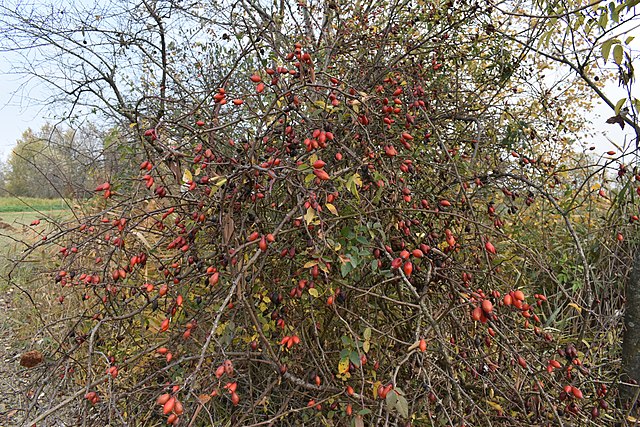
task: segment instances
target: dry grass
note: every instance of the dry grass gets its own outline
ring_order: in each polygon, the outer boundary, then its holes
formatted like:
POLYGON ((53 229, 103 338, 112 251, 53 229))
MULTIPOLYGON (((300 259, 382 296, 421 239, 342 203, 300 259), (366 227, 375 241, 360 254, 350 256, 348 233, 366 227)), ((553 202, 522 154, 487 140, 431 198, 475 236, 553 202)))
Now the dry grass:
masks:
MULTIPOLYGON (((33 263, 15 267, 14 262, 21 258, 27 246, 41 239, 40 233, 47 228, 46 224, 64 216, 68 211, 62 210, 62 202, 33 199, 24 202, 13 198, 0 198, 0 361, 0 426, 19 425, 25 414, 19 408, 24 408, 32 394, 37 391, 32 386, 44 367, 44 363, 29 369, 20 365, 20 356, 31 350, 45 350, 50 345, 40 329, 42 323, 38 319, 43 315, 48 315, 35 307, 53 307, 55 303, 54 291, 46 277, 40 275, 31 267, 33 263), (29 225, 36 219, 40 219, 44 225, 33 227, 29 225), (25 206, 25 202, 30 203, 30 208, 25 206), (11 270, 11 281, 7 276, 11 270)), ((41 253, 34 256, 43 258, 47 255, 41 253)))

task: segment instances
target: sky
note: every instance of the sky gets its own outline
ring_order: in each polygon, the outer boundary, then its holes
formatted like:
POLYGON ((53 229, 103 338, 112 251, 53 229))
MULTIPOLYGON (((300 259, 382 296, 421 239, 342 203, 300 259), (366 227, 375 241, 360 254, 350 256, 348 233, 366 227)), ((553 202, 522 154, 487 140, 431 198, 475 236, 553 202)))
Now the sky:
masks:
POLYGON ((10 69, 13 55, 8 53, 0 53, 0 62, 4 65, 0 70, 0 130, 0 159, 6 160, 15 144, 27 128, 38 129, 46 122, 50 114, 42 103, 36 102, 32 98, 44 98, 46 93, 42 86, 31 83, 24 84, 24 79, 10 74, 10 69))
MULTIPOLYGON (((42 101, 47 98, 46 86, 33 80, 29 81, 12 73, 19 58, 15 53, 7 52, 0 52, 0 130, 0 160, 5 161, 23 132, 29 128, 38 129, 48 121, 54 121, 54 113, 47 104, 42 101)), ((617 125, 610 125, 605 123, 606 119, 612 115, 610 108, 600 102, 593 112, 588 113, 591 120, 594 124, 595 136, 582 142, 588 145, 595 145, 597 152, 603 153, 610 150, 619 151, 614 145, 620 145, 632 139, 630 130, 627 126, 624 131, 617 125)), ((604 91, 614 101, 624 97, 625 93, 614 81, 608 83, 604 91)), ((636 54, 640 49, 640 28, 636 28, 633 33, 636 37, 631 46, 636 54)), ((636 83, 636 92, 632 95, 640 99, 640 84, 636 83)), ((640 66, 637 66, 636 79, 640 78, 640 66)))

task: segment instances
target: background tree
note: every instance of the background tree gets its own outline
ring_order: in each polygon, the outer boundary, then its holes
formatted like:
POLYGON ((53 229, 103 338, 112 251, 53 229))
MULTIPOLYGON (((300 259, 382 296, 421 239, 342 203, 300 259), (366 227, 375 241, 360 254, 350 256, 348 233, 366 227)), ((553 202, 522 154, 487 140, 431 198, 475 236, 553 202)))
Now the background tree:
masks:
POLYGON ((46 198, 66 197, 75 199, 84 198, 91 194, 86 185, 93 186, 97 179, 103 179, 110 174, 105 168, 105 160, 102 154, 104 136, 93 126, 84 126, 77 129, 60 127, 46 124, 37 133, 30 129, 24 132, 22 137, 12 151, 7 162, 7 170, 4 176, 5 188, 10 195, 46 198))

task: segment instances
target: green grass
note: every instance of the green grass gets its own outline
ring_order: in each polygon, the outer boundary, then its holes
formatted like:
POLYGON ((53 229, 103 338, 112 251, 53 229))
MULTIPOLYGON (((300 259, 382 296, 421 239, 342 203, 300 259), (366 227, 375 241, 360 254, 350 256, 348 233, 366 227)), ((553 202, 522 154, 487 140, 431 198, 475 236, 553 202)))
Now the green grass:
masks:
MULTIPOLYGON (((41 240, 43 235, 47 235, 47 230, 52 228, 51 222, 63 221, 69 217, 70 209, 62 199, 48 199, 28 198, 0 197, 0 294, 7 294, 10 286, 4 275, 12 265, 14 260, 20 259, 24 251, 28 246, 41 240), (38 225, 31 226, 32 222, 37 219, 42 222, 38 225)), ((20 282, 29 283, 36 279, 33 270, 33 264, 26 264, 19 268, 20 282)), ((18 292, 13 295, 18 296, 18 292)))
POLYGON ((39 237, 36 231, 42 231, 49 221, 57 221, 62 220, 69 214, 69 208, 62 199, 46 199, 28 198, 0 197, 0 272, 6 266, 7 258, 10 258, 25 248, 24 243, 37 241, 39 237), (29 225, 36 219, 43 221, 41 225, 33 227, 29 225))
POLYGON ((0 197, 0 213, 11 212, 25 212, 44 211, 61 210, 68 209, 68 207, 62 199, 47 199, 24 197, 19 198, 15 197, 0 197))

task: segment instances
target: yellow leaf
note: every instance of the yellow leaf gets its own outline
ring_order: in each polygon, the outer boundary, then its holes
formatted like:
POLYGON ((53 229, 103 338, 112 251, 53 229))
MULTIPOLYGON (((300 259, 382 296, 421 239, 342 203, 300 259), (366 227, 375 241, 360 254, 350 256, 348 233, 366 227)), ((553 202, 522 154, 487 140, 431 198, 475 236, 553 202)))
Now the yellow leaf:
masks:
POLYGON ((318 291, 316 288, 309 288, 308 291, 309 294, 315 298, 317 298, 319 296, 318 291))
POLYGON ((355 113, 358 114, 360 109, 359 107, 361 104, 359 101, 355 100, 351 100, 350 103, 355 113))
POLYGON ((346 358, 340 360, 338 366, 338 372, 342 374, 348 372, 349 366, 349 362, 348 358, 346 358))
POLYGON ((182 182, 185 183, 193 181, 193 177, 190 171, 189 170, 185 170, 183 173, 182 182))
POLYGON ((351 378, 351 375, 348 371, 342 374, 337 374, 336 377, 341 380, 344 381, 349 380, 347 379, 351 378))
POLYGON ((328 203, 325 205, 328 210, 333 214, 337 216, 338 214, 336 207, 332 204, 330 203, 328 203))
POLYGON ((365 341, 362 346, 363 351, 366 353, 368 353, 370 348, 370 341, 365 341))
POLYGON ((209 183, 213 185, 214 187, 218 188, 224 185, 227 181, 226 177, 222 176, 217 176, 209 179, 209 183))
POLYGON ((307 210, 306 215, 305 213, 304 218, 306 225, 308 225, 312 222, 316 215, 315 216, 315 211, 313 208, 309 207, 307 210))
POLYGON ((359 187, 362 186, 363 183, 361 177, 358 173, 355 173, 352 178, 354 183, 359 187))
POLYGON ((216 330, 216 335, 221 336, 224 332, 227 326, 226 322, 218 326, 216 330))
POLYGON ((305 269, 311 268, 312 267, 319 264, 317 260, 311 260, 313 261, 309 261, 302 267, 305 269))
POLYGON ((568 306, 572 307, 578 311, 580 314, 582 310, 582 308, 580 306, 572 302, 573 303, 569 303, 568 306))
POLYGON ((498 403, 487 400, 487 404, 492 408, 497 411, 503 412, 503 408, 498 403))
POLYGON ((378 397, 378 388, 383 384, 379 381, 376 381, 373 385, 373 393, 374 399, 377 399, 378 397))
POLYGON ((333 106, 328 104, 321 100, 316 100, 318 101, 314 101, 314 105, 324 110, 329 112, 333 112, 334 110, 333 106))

